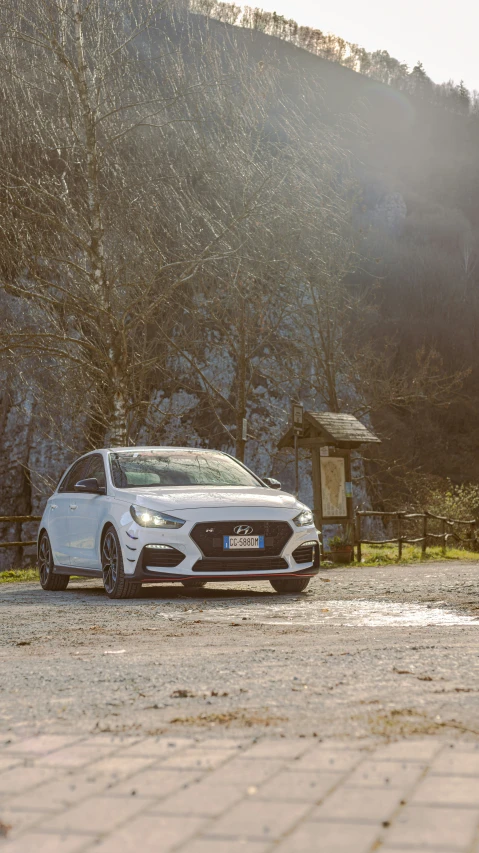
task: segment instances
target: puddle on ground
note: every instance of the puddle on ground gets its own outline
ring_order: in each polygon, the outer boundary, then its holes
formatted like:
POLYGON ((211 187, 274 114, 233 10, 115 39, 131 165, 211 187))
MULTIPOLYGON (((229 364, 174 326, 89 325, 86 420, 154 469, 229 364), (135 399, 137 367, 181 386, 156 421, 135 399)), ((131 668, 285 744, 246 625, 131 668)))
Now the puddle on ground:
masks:
POLYGON ((478 625, 478 619, 450 608, 429 606, 425 604, 397 603, 366 600, 333 600, 329 601, 285 600, 265 603, 246 599, 240 604, 236 601, 219 600, 201 603, 180 612, 172 601, 172 608, 156 610, 156 615, 174 621, 229 622, 233 621, 259 624, 298 625, 332 624, 342 627, 397 627, 421 627, 478 625))

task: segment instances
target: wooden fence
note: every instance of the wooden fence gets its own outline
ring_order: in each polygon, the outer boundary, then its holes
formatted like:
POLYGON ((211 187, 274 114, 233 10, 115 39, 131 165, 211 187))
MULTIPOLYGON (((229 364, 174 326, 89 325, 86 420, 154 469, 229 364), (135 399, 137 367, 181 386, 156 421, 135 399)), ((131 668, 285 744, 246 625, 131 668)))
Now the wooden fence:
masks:
MULTIPOLYGON (((426 553, 429 540, 440 540, 444 554, 449 540, 453 539, 462 544, 467 544, 474 550, 476 546, 476 534, 477 522, 473 520, 459 520, 433 514, 425 510, 421 513, 365 511, 357 510, 355 524, 355 543, 357 550, 357 559, 360 563, 362 556, 362 545, 369 545, 398 544, 398 559, 402 558, 403 544, 421 544, 422 554, 426 553), (362 518, 375 517, 396 522, 397 537, 381 540, 370 540, 362 538, 362 518), (404 535, 404 523, 410 520, 422 520, 422 536, 414 538, 409 538, 404 535), (469 528, 469 537, 460 537, 458 533, 450 529, 455 525, 469 528), (440 521, 441 533, 432 533, 428 527, 429 521, 440 521)), ((0 516, 0 525, 7 524, 15 524, 16 534, 20 538, 15 541, 0 542, 0 548, 21 548, 36 545, 36 540, 26 541, 21 540, 23 523, 41 521, 41 516, 0 516)))
POLYGON ((0 542, 0 548, 21 548, 36 545, 36 540, 26 541, 22 541, 22 528, 24 523, 37 521, 41 521, 41 516, 0 516, 0 525, 9 524, 15 526, 15 533, 16 541, 10 541, 0 542))
POLYGON ((360 563, 362 556, 362 545, 369 545, 398 544, 398 561, 402 556, 403 544, 421 544, 422 553, 425 554, 430 540, 439 540, 444 554, 446 551, 448 542, 451 538, 462 544, 468 544, 471 550, 475 549, 476 543, 476 532, 477 522, 473 520, 464 521, 436 515, 425 510, 421 513, 360 511, 356 511, 355 534, 355 542, 357 549, 357 558, 360 563), (378 517, 384 520, 395 521, 397 534, 395 538, 380 540, 368 540, 362 538, 362 519, 367 517, 378 517), (409 538, 404 534, 405 523, 410 520, 422 521, 422 535, 416 538, 409 538), (464 526, 469 529, 469 536, 462 537, 452 529, 453 525, 464 526), (439 521, 441 529, 440 533, 434 533, 429 530, 429 521, 439 521))

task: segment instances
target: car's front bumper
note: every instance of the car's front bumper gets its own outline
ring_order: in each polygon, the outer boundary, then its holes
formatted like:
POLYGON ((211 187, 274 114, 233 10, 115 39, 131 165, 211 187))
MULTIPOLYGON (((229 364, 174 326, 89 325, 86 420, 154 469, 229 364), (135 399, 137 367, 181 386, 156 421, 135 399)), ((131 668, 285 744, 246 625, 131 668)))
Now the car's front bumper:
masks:
POLYGON ((240 573, 216 572, 214 574, 182 573, 177 570, 163 569, 146 569, 145 571, 139 563, 132 577, 133 582, 148 583, 156 583, 179 582, 193 579, 206 582, 243 582, 272 580, 279 577, 288 578, 298 578, 313 577, 318 574, 319 566, 315 567, 297 568, 294 572, 290 568, 275 571, 271 570, 255 572, 245 571, 240 573))
MULTIPOLYGON (((160 530, 140 527, 133 521, 122 529, 122 538, 125 572, 134 582, 157 583, 188 580, 242 582, 250 580, 270 580, 280 577, 312 577, 318 573, 320 564, 320 548, 318 534, 314 527, 295 529, 292 519, 285 514, 265 513, 263 518, 255 523, 285 521, 292 530, 288 540, 278 553, 274 554, 220 552, 218 556, 212 556, 213 552, 199 546, 191 535, 200 519, 191 519, 183 528, 176 530, 160 530), (306 557, 309 548, 311 557, 306 557)), ((212 516, 206 519, 202 513, 201 521, 211 526, 232 521, 232 512, 225 513, 212 510, 207 514, 212 516)), ((234 523, 243 522, 235 516, 234 523)))

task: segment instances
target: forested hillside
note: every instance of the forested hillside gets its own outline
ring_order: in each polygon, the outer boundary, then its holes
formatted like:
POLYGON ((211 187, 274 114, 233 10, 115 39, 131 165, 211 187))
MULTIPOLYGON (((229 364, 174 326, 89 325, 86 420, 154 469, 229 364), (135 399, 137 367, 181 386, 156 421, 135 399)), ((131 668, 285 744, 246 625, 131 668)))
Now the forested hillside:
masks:
POLYGON ((471 106, 463 110, 381 82, 258 29, 244 29, 189 11, 186 3, 125 0, 65 3, 20 0, 3 4, 0 13, 0 311, 0 370, 1 514, 36 512, 66 464, 89 447, 130 443, 217 446, 237 454, 261 474, 276 474, 288 487, 292 482, 288 456, 275 448, 287 425, 291 397, 310 407, 349 411, 369 420, 384 441, 378 453, 358 471, 361 499, 398 505, 421 500, 421 491, 440 480, 479 481, 478 445, 479 373, 476 356, 479 325, 479 123, 471 106), (248 417, 248 440, 243 442, 241 425, 248 417))
POLYGON ((469 91, 463 81, 456 83, 452 80, 442 83, 434 82, 427 74, 420 59, 412 69, 405 63, 392 56, 384 49, 369 51, 358 44, 346 41, 340 34, 334 34, 304 25, 299 25, 296 21, 258 7, 244 6, 220 0, 190 0, 190 10, 225 23, 260 32, 288 42, 326 60, 340 64, 359 73, 457 112, 479 114, 479 92, 469 91))

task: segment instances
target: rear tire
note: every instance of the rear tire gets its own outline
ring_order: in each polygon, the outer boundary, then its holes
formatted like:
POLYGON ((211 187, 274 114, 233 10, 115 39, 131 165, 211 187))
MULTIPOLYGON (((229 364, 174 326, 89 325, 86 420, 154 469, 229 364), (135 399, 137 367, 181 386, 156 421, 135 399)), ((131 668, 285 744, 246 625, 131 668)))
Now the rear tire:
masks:
POLYGON ((187 588, 202 588, 206 586, 207 581, 203 581, 198 579, 188 579, 181 582, 184 587, 187 588))
POLYGON ((273 588, 278 594, 294 594, 303 592, 309 584, 310 578, 280 578, 270 581, 273 588))
POLYGON ((101 559, 103 578, 103 583, 106 594, 112 599, 117 599, 136 598, 141 592, 141 584, 132 582, 127 577, 124 571, 123 560, 120 543, 116 531, 111 525, 107 530, 103 539, 101 555, 101 559))
POLYGON ((38 550, 38 567, 40 578, 40 582, 43 589, 49 591, 62 591, 66 589, 70 578, 68 575, 54 575, 54 569, 53 558, 51 546, 48 535, 45 531, 41 537, 38 550))

